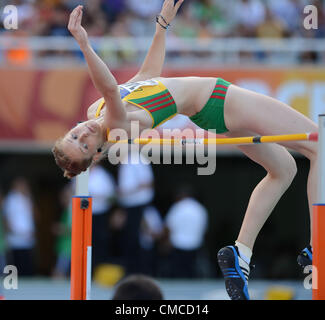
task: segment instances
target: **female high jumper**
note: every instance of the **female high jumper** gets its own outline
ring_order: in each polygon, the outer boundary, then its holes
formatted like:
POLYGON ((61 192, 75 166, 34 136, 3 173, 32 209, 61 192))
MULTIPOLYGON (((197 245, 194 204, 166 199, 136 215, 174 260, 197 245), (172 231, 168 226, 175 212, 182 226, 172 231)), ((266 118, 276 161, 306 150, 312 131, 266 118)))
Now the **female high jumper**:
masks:
MULTIPOLYGON (((53 151, 56 162, 64 171, 64 175, 70 178, 84 171, 96 160, 107 145, 107 134, 111 129, 121 128, 130 134, 131 121, 139 121, 140 130, 157 127, 163 122, 177 114, 187 115, 195 124, 204 129, 212 129, 217 133, 223 133, 229 137, 264 135, 293 134, 303 132, 317 132, 318 128, 315 123, 289 106, 270 97, 241 88, 218 77, 189 77, 167 78, 160 77, 165 57, 165 33, 183 1, 165 0, 160 14, 156 18, 156 30, 153 41, 142 66, 137 74, 126 83, 119 85, 106 65, 93 50, 88 39, 87 33, 81 24, 83 12, 83 6, 76 7, 71 13, 68 28, 80 47, 87 63, 89 72, 94 85, 103 97, 90 106, 87 114, 88 120, 77 125, 55 143, 53 151)), ((238 237, 234 244, 220 249, 217 256, 219 265, 224 276, 227 292, 231 299, 249 299, 248 288, 248 279, 250 271, 250 262, 255 241, 262 227, 281 197, 290 185, 297 171, 295 160, 286 148, 299 152, 310 160, 310 168, 307 185, 307 192, 310 214, 312 214, 312 204, 316 202, 317 170, 316 166, 317 150, 316 144, 304 140, 275 144, 243 145, 238 147, 245 155, 266 169, 266 175, 253 190, 238 237)), ((312 249, 309 244, 298 257, 298 261, 301 266, 312 264, 312 249)))

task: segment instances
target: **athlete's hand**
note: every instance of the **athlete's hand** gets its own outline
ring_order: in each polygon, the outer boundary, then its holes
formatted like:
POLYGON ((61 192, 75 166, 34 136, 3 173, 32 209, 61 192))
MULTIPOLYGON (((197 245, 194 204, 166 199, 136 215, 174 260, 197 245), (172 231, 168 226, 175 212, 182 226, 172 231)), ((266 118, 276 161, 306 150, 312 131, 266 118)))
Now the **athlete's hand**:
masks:
POLYGON ((175 0, 165 0, 160 14, 165 19, 168 24, 174 19, 177 13, 177 12, 184 1, 185 0, 179 0, 175 5, 175 0))
POLYGON ((83 12, 83 6, 79 5, 71 12, 68 25, 68 29, 81 47, 87 45, 88 43, 88 36, 86 31, 81 25, 82 18, 83 12))

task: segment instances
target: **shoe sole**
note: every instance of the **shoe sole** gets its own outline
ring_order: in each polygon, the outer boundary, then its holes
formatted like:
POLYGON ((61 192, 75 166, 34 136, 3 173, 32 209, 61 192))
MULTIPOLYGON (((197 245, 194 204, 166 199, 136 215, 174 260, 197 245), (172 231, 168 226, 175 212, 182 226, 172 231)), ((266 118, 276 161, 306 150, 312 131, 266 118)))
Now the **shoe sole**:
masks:
MULTIPOLYGON (((303 272, 304 272, 306 267, 312 265, 312 261, 308 258, 302 255, 299 255, 297 258, 297 262, 300 267, 302 268, 303 272)), ((310 272, 312 272, 311 269, 310 272)))
POLYGON ((237 254, 234 248, 230 247, 226 247, 221 249, 220 249, 217 255, 218 263, 221 270, 225 279, 225 284, 226 290, 231 300, 249 300, 248 289, 246 284, 246 280, 235 258, 237 254), (235 278, 229 278, 228 271, 230 268, 236 270, 239 276, 235 278))

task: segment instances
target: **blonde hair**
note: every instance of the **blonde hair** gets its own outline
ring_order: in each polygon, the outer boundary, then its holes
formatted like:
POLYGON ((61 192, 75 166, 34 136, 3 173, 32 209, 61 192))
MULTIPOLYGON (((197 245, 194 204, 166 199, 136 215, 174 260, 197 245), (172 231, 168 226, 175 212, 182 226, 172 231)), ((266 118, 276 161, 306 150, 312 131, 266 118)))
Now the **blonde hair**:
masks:
POLYGON ((79 174, 84 171, 86 171, 88 167, 92 164, 92 158, 83 159, 80 161, 72 161, 64 152, 62 146, 62 137, 55 142, 54 148, 53 146, 52 151, 52 152, 54 156, 56 164, 64 171, 64 177, 71 178, 79 174))

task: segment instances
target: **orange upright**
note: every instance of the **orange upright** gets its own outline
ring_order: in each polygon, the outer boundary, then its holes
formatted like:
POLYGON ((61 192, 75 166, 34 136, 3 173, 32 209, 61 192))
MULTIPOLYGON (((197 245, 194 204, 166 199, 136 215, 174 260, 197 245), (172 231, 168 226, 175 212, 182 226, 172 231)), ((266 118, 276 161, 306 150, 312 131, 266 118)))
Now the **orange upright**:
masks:
POLYGON ((312 238, 313 256, 312 282, 313 292, 313 300, 325 300, 325 114, 320 114, 319 117, 318 133, 319 137, 318 142, 318 156, 317 160, 318 164, 317 201, 313 208, 313 217, 312 226, 313 234, 312 238))
POLYGON ((89 281, 90 272, 92 230, 92 201, 91 197, 81 196, 74 196, 72 202, 72 233, 71 237, 72 242, 71 247, 71 300, 86 300, 88 295, 87 288, 89 281))
POLYGON ((313 238, 312 242, 313 252, 313 276, 312 280, 313 294, 313 300, 325 300, 325 237, 325 204, 315 204, 313 208, 313 238))

